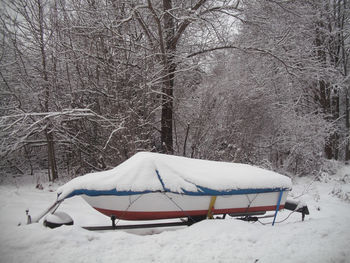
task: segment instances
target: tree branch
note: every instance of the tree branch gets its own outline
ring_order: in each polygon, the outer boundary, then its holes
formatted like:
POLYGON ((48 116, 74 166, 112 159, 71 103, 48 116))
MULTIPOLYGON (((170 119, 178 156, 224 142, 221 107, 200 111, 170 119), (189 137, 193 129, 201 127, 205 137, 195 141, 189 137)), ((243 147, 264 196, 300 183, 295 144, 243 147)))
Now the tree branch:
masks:
MULTIPOLYGON (((190 24, 192 22, 188 19, 185 19, 180 25, 172 40, 167 48, 173 50, 174 50, 178 42, 178 41, 183 33, 190 24)), ((208 0, 199 0, 191 10, 192 11, 196 11, 208 0)))
POLYGON ((160 50, 162 54, 163 62, 165 65, 166 61, 166 55, 165 57, 166 52, 165 47, 163 35, 161 22, 154 8, 153 7, 151 0, 147 0, 148 4, 148 8, 149 8, 152 14, 157 26, 159 39, 160 49, 160 50))
POLYGON ((270 51, 257 48, 249 47, 242 47, 231 45, 228 45, 224 46, 220 46, 202 50, 200 51, 198 51, 188 55, 187 58, 190 58, 198 55, 207 53, 212 52, 217 50, 230 49, 236 49, 241 51, 247 53, 250 51, 259 53, 267 55, 272 57, 281 63, 285 68, 288 74, 292 75, 296 77, 298 77, 293 73, 288 70, 291 69, 295 69, 295 68, 289 65, 279 57, 270 51))

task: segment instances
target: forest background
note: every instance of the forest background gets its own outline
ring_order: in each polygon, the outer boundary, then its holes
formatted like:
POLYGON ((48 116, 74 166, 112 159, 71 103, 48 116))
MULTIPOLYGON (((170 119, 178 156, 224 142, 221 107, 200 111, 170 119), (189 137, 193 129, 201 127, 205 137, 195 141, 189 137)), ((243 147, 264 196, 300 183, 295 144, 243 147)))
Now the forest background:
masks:
POLYGON ((104 170, 117 165, 139 151, 153 151, 196 158, 253 164, 284 173, 298 175, 319 175, 329 164, 328 160, 350 161, 350 81, 349 77, 350 31, 350 3, 346 0, 80 0, 0 0, 0 159, 1 173, 33 174, 39 170, 47 169, 51 182, 63 174, 72 177, 91 171, 104 170))

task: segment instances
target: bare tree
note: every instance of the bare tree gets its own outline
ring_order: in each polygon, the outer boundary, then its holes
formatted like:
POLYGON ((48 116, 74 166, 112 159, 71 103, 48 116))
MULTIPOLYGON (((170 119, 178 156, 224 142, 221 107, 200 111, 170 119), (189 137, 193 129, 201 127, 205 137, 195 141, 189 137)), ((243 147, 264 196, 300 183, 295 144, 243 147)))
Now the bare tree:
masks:
POLYGON ((264 164, 298 173, 314 170, 322 163, 322 151, 328 158, 349 159, 349 77, 348 2, 344 0, 334 1, 280 1, 198 0, 194 1, 176 0, 115 1, 41 0, 5 1, 5 8, 0 13, 1 23, 0 86, 2 95, 0 124, 2 159, 9 161, 14 169, 23 170, 21 165, 16 165, 16 158, 29 165, 31 169, 49 167, 50 180, 54 180, 58 169, 67 168, 69 173, 78 174, 118 164, 136 152, 142 150, 181 154, 193 157, 264 164))
MULTIPOLYGON (((328 51, 324 45, 318 45, 315 41, 319 27, 316 18, 320 9, 302 1, 285 2, 279 1, 250 1, 245 3, 242 11, 240 31, 235 41, 221 47, 205 49, 194 54, 208 57, 207 53, 216 50, 219 63, 216 67, 206 68, 209 79, 205 78, 201 85, 206 90, 212 90, 212 96, 202 96, 203 103, 209 108, 209 101, 215 102, 215 98, 220 101, 210 112, 214 113, 210 119, 203 122, 201 131, 205 131, 207 127, 215 127, 215 131, 208 132, 203 139, 199 133, 190 133, 187 143, 195 142, 198 137, 201 143, 196 155, 200 157, 268 165, 273 169, 280 169, 298 174, 308 174, 318 172, 323 162, 323 157, 331 136, 340 132, 333 118, 328 118, 333 111, 326 112, 318 99, 322 93, 320 83, 335 83, 341 79, 334 66, 319 59, 319 51, 325 53, 328 62, 328 51)), ((192 116, 190 123, 194 123, 210 115, 206 110, 204 115, 192 116)), ((332 91, 329 98, 335 98, 336 94, 332 91)), ((336 104, 331 104, 330 109, 334 110, 336 104)), ((334 90, 334 85, 330 84, 332 89, 334 90)))
MULTIPOLYGON (((3 17, 6 21, 5 28, 14 49, 17 59, 15 62, 18 66, 18 70, 22 71, 20 76, 22 84, 34 90, 38 96, 37 102, 41 112, 49 112, 53 109, 51 104, 52 96, 52 81, 49 63, 49 52, 53 31, 47 27, 48 20, 44 17, 49 17, 50 10, 47 1, 38 0, 28 1, 9 1, 6 6, 6 12, 3 17)), ((50 122, 45 122, 42 126, 41 132, 43 133, 46 139, 48 162, 50 180, 54 180, 58 178, 54 141, 54 134, 50 122)), ((21 108, 22 111, 27 109, 21 108)))
MULTIPOLYGON (((213 48, 224 40, 218 39, 221 35, 219 33, 222 28, 215 28, 215 23, 220 21, 224 16, 230 16, 238 11, 239 1, 213 1, 199 0, 195 2, 166 0, 160 1, 147 0, 147 4, 139 6, 133 5, 132 13, 142 29, 147 45, 152 51, 152 57, 154 57, 160 62, 162 69, 159 76, 162 98, 161 123, 161 137, 162 151, 171 153, 174 151, 173 138, 173 126, 174 118, 173 114, 174 102, 174 88, 176 85, 176 76, 177 72, 183 69, 185 59, 189 52, 193 52, 193 47, 199 47, 196 52, 209 45, 213 48), (195 30, 199 31, 196 36, 188 37, 195 30), (207 41, 203 41, 201 34, 207 34, 207 41)), ((229 39, 232 35, 230 34, 225 37, 229 39)))

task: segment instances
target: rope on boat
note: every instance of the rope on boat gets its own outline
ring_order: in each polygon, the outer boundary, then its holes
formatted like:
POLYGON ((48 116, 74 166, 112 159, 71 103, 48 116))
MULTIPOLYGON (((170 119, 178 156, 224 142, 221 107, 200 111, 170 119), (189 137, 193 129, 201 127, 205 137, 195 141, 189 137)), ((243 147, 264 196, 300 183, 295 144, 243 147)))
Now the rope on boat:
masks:
MULTIPOLYGON (((163 194, 181 211, 182 211, 185 217, 186 217, 193 222, 197 221, 190 215, 179 205, 169 196, 168 196, 166 192, 160 192, 163 194)), ((207 218, 211 219, 215 218, 213 216, 213 211, 217 196, 211 196, 210 204, 208 209, 207 218)), ((124 213, 120 216, 115 224, 116 226, 125 214, 131 207, 131 206, 143 196, 143 193, 133 200, 132 201, 130 195, 129 198, 129 203, 128 207, 124 210, 124 213)), ((249 209, 254 201, 258 197, 259 193, 256 193, 252 199, 251 200, 248 194, 245 195, 248 200, 248 204, 246 208, 246 213, 248 213, 249 209)), ((281 221, 275 222, 273 223, 280 223, 288 219, 289 217, 294 211, 288 215, 285 219, 281 221)), ((266 224, 271 224, 269 223, 264 223, 258 220, 261 224, 265 225, 266 224)), ((281 198, 281 194, 280 193, 279 199, 281 198)), ((56 206, 55 211, 57 208, 56 206)))
MULTIPOLYGON (((293 211, 289 213, 287 217, 282 220, 278 221, 275 221, 275 225, 277 223, 281 223, 287 220, 292 214, 296 212, 297 211, 293 211)), ((259 220, 257 220, 260 224, 264 225, 268 225, 273 223, 271 222, 264 223, 259 220)))
POLYGON ((256 193, 253 199, 251 201, 248 194, 245 195, 248 200, 249 203, 246 209, 245 213, 248 213, 248 211, 250 207, 255 200, 259 194, 260 193, 256 193))
POLYGON ((184 210, 183 210, 181 206, 180 206, 170 197, 165 193, 167 192, 163 192, 164 195, 177 207, 182 211, 187 218, 193 222, 196 222, 196 220, 184 210))
POLYGON ((135 200, 131 201, 131 197, 129 197, 129 204, 127 208, 126 209, 125 211, 124 209, 124 213, 120 216, 115 224, 116 225, 118 224, 121 219, 122 219, 125 214, 136 201, 140 199, 143 195, 144 194, 142 194, 138 196, 135 200))
MULTIPOLYGON (((182 207, 177 204, 173 199, 166 194, 166 192, 162 192, 176 207, 184 213, 185 217, 186 217, 193 222, 196 222, 196 220, 184 210, 183 211, 182 207)), ((129 203, 128 207, 124 210, 124 212, 120 217, 115 224, 116 225, 118 224, 121 219, 122 221, 122 219, 126 212, 130 209, 133 204, 143 196, 143 194, 141 194, 134 200, 129 199, 129 203)))

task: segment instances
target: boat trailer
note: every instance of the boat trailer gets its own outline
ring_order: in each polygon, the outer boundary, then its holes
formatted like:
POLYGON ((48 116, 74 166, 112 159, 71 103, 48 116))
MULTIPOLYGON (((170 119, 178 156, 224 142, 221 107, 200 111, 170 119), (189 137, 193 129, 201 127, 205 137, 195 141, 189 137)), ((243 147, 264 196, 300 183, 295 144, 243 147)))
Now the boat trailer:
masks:
MULTIPOLYGON (((204 216, 194 216, 183 219, 179 222, 152 223, 137 224, 119 225, 116 222, 117 218, 113 215, 110 217, 111 221, 111 225, 99 226, 86 226, 81 228, 91 231, 121 230, 134 229, 156 228, 163 227, 186 226, 190 226, 195 223, 199 222, 210 217, 204 216)), ((63 212, 56 212, 50 215, 61 217, 61 223, 53 220, 48 216, 44 221, 44 225, 50 228, 54 228, 58 227, 62 225, 73 225, 73 221, 70 216, 63 212)), ((302 221, 304 221, 306 215, 309 215, 309 211, 307 205, 303 204, 304 203, 288 200, 285 203, 284 209, 286 209, 294 212, 301 213, 302 217, 302 221)), ((264 216, 265 212, 259 212, 257 213, 229 214, 232 217, 234 217, 240 220, 251 222, 255 222, 263 218, 267 218, 274 217, 274 215, 268 215, 264 216)), ((221 216, 212 217, 210 218, 217 219, 225 219, 226 213, 221 216)))
MULTIPOLYGON (((304 221, 306 215, 309 215, 309 211, 307 205, 301 202, 294 201, 290 200, 288 200, 285 202, 284 209, 289 210, 293 212, 301 213, 302 217, 302 221, 304 221)), ((237 218, 237 219, 245 221, 254 222, 258 221, 260 219, 265 218, 274 217, 274 215, 260 216, 262 217, 247 215, 237 218)))

